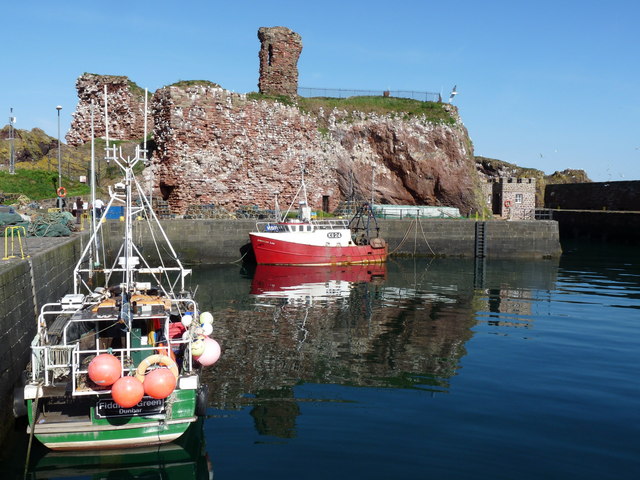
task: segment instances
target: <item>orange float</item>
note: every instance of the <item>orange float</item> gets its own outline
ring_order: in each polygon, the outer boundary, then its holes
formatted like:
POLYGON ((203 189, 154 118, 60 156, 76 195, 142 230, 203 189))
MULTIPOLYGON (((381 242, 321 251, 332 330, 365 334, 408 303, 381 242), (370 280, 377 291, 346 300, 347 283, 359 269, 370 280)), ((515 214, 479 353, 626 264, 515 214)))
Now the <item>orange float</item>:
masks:
POLYGON ((111 393, 113 400, 119 405, 124 408, 130 408, 138 404, 142 399, 144 395, 144 388, 142 383, 136 378, 132 376, 126 376, 119 379, 112 385, 111 393))
POLYGON ((174 390, 176 386, 176 378, 172 372, 167 368, 157 368, 147 374, 144 379, 143 385, 145 394, 157 399, 163 399, 169 396, 174 390))
POLYGON ((112 354, 108 354, 101 354, 92 359, 88 367, 88 374, 90 379, 99 386, 112 386, 121 376, 121 372, 122 368, 120 360, 112 354))

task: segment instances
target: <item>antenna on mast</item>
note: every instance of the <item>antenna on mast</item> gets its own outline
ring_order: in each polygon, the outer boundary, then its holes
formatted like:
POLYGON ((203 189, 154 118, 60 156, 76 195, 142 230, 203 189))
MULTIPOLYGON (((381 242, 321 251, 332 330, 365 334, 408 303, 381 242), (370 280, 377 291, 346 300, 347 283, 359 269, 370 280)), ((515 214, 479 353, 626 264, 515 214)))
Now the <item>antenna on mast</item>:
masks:
POLYGON ((145 160, 147 159, 147 106, 148 90, 149 89, 145 88, 144 107, 144 132, 143 145, 143 149, 145 160))
MULTIPOLYGON (((148 97, 148 89, 145 88, 144 116, 144 134, 143 143, 144 161, 144 165, 147 166, 150 162, 148 158, 147 149, 147 137, 148 97)), ((154 170, 150 169, 149 180, 149 204, 151 209, 153 209, 153 186, 154 182, 153 177, 153 171, 154 170)))
MULTIPOLYGON (((108 109, 107 90, 107 86, 105 83, 104 88, 104 104, 105 126, 105 135, 106 145, 105 149, 107 153, 108 152, 109 146, 109 134, 108 113, 108 109)), ((107 154, 106 159, 107 163, 109 163, 109 157, 107 154)))
POLYGON ((375 165, 376 164, 372 163, 372 175, 371 194, 371 206, 373 206, 374 201, 375 181, 375 165))

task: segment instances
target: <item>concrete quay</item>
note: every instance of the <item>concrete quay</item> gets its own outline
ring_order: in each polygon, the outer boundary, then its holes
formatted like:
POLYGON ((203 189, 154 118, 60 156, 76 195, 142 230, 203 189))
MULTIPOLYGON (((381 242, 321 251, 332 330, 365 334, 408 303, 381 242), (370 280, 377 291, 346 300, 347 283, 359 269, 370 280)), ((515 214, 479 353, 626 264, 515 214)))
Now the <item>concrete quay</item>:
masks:
MULTIPOLYGON (((470 220, 429 219, 406 219, 402 220, 379 220, 380 234, 388 243, 391 255, 405 256, 466 257, 478 257, 479 242, 484 244, 482 256, 489 258, 539 258, 560 257, 561 251, 557 222, 545 220, 539 221, 495 221, 477 222, 470 220), (476 224, 480 224, 484 228, 479 229, 476 224)), ((195 220, 167 219, 162 224, 180 259, 187 264, 211 264, 237 262, 243 255, 241 248, 249 242, 248 233, 255 229, 255 220, 248 219, 236 220, 199 219, 195 220)), ((124 226, 122 222, 110 221, 104 225, 106 239, 118 240, 122 237, 124 226)), ((144 238, 140 241, 146 255, 155 251, 150 240, 144 238)), ((116 242, 104 241, 110 252, 116 247, 116 242)))

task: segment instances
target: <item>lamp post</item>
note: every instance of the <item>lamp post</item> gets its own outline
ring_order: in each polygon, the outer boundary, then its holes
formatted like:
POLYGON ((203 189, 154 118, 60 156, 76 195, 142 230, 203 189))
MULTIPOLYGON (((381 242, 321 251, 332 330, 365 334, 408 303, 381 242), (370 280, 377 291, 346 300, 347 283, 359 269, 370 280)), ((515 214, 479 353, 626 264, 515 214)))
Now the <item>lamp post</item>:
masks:
POLYGON ((9 123, 10 123, 9 135, 10 147, 10 151, 9 174, 15 174, 15 157, 14 138, 15 140, 14 125, 17 119, 13 115, 13 108, 11 108, 10 111, 9 123))
MULTIPOLYGON (((56 106, 57 113, 58 135, 58 189, 62 186, 61 173, 61 154, 60 131, 60 112, 63 106, 56 106)), ((59 200, 60 213, 63 209, 62 204, 62 200, 59 200)))

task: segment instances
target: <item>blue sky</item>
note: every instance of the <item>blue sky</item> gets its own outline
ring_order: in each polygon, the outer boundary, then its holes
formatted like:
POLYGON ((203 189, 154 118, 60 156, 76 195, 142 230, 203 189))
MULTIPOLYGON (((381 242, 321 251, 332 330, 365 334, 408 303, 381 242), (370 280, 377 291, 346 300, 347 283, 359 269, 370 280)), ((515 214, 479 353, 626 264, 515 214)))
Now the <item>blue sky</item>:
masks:
POLYGON ((361 1, 196 1, 38 1, 6 3, 3 7, 3 50, 0 80, 0 111, 5 111, 6 123, 12 106, 20 129, 40 128, 57 137, 57 105, 62 105, 61 130, 65 135, 77 102, 75 80, 84 72, 125 76, 151 91, 179 80, 205 79, 236 92, 257 91, 259 26, 286 26, 300 34, 304 45, 299 64, 299 86, 372 90, 413 90, 442 92, 445 98, 455 83, 460 94, 454 99, 475 146, 475 154, 499 159, 551 173, 568 168, 585 169, 593 181, 640 180, 640 61, 640 1, 544 1, 361 1))

